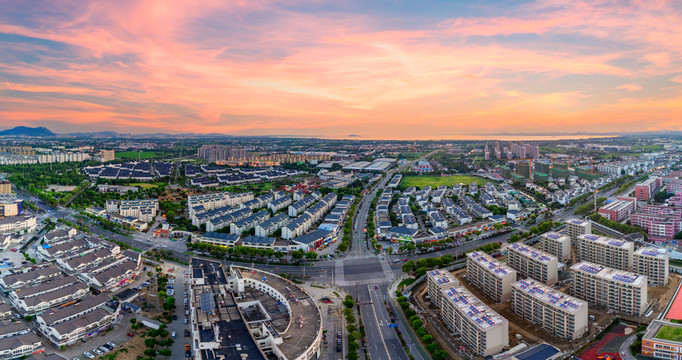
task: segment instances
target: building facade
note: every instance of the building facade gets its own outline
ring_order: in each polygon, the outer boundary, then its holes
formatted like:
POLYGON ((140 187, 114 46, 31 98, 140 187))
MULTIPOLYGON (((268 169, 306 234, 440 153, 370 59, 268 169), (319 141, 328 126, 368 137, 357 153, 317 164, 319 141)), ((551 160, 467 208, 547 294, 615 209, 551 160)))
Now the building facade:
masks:
POLYGON ((633 261, 633 272, 647 276, 649 286, 666 286, 669 280, 669 252, 665 249, 659 249, 644 247, 634 252, 633 261))
POLYGON ((510 267, 502 264, 484 252, 474 251, 467 254, 466 278, 469 282, 480 289, 489 297, 496 302, 503 302, 511 300, 511 285, 517 280, 517 271, 510 267))
POLYGON ((569 236, 553 232, 549 232, 541 235, 541 249, 544 251, 557 257, 559 261, 564 262, 570 260, 571 256, 571 241, 569 236))
POLYGON ((573 277, 571 284, 571 295, 584 300, 592 305, 633 316, 641 316, 645 311, 648 297, 647 278, 643 275, 623 271, 584 261, 573 265, 570 269, 573 277))
POLYGON ((552 254, 518 243, 514 243, 506 247, 508 254, 508 265, 512 268, 516 270, 521 277, 529 277, 548 285, 552 285, 558 281, 558 258, 552 254))
POLYGON ((632 271, 632 261, 634 250, 634 243, 629 241, 616 239, 592 234, 586 234, 578 237, 576 252, 577 252, 577 261, 587 261, 603 265, 608 267, 626 271, 632 271))

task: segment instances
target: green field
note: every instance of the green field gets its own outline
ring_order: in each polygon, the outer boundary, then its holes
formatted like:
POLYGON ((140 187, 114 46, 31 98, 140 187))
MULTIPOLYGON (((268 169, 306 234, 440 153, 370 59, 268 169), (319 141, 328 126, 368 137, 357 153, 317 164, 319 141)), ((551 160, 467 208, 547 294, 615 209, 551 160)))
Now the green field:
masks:
POLYGON ((123 152, 116 152, 115 154, 115 158, 137 160, 139 155, 139 159, 147 159, 157 157, 160 155, 160 152, 152 151, 142 151, 138 153, 139 152, 133 151, 127 151, 123 152))
POLYGON ((445 185, 449 187, 461 183, 467 185, 474 182, 480 185, 483 185, 490 180, 474 176, 464 175, 440 176, 422 176, 412 175, 410 176, 404 176, 401 181, 400 186, 402 188, 406 188, 414 186, 420 188, 420 189, 426 186, 436 187, 441 185, 445 185))
POLYGON ((140 187, 144 189, 151 188, 155 187, 159 185, 164 185, 164 183, 154 182, 156 183, 132 183, 128 185, 131 186, 136 186, 140 187))
POLYGON ((421 152, 404 152, 397 155, 398 159, 403 158, 407 160, 415 160, 425 154, 421 152))
POLYGON ((663 325, 658 332, 655 337, 660 339, 676 341, 682 341, 682 328, 673 326, 663 325))

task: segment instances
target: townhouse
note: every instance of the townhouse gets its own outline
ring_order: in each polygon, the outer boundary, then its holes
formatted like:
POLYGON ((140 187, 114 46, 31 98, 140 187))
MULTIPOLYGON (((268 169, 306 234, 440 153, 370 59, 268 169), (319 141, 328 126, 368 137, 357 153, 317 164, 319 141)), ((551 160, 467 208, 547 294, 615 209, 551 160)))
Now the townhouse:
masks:
POLYGON ((7 292, 26 286, 36 285, 54 278, 61 276, 61 271, 55 265, 48 265, 48 266, 29 271, 22 273, 0 277, 0 290, 7 292))
POLYGON ((288 210, 288 215, 291 217, 297 217, 317 200, 313 196, 309 196, 299 200, 295 203, 289 205, 288 210))
POLYGON ((287 214, 283 213, 279 213, 255 226, 255 235, 263 237, 268 236, 272 234, 279 229, 286 226, 291 220, 291 219, 287 214))
POLYGON ((290 240, 294 238, 302 235, 310 229, 313 223, 313 219, 311 215, 306 211, 300 216, 296 218, 281 228, 281 236, 283 239, 290 240))
POLYGON ((248 231, 252 228, 266 220, 270 217, 270 213, 266 210, 262 210, 252 214, 240 220, 234 222, 230 224, 230 232, 233 234, 240 234, 244 232, 244 231, 248 231))

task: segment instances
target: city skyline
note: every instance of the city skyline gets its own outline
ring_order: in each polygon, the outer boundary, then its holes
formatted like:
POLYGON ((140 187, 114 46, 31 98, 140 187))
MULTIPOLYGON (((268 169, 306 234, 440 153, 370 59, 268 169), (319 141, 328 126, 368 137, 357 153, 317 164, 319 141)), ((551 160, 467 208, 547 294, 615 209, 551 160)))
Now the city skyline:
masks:
POLYGON ((170 3, 149 1, 4 3, 0 27, 0 127, 45 126, 58 133, 111 130, 123 133, 223 133, 233 135, 283 135, 373 139, 445 139, 485 134, 555 132, 559 133, 679 130, 680 107, 682 103, 681 5, 673 2, 578 2, 556 0, 501 3, 493 2, 396 2, 386 3, 298 1, 283 3, 265 1, 256 3, 211 1, 170 3))

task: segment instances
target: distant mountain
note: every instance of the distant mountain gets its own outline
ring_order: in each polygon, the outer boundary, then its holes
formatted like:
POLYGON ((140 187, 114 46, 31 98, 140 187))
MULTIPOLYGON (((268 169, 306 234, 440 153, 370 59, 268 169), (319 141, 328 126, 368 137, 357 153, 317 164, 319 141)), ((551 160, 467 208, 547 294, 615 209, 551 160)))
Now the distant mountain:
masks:
POLYGON ((54 136, 55 134, 47 128, 43 127, 34 127, 18 126, 13 128, 0 131, 0 136, 18 136, 35 137, 39 137, 54 136))

